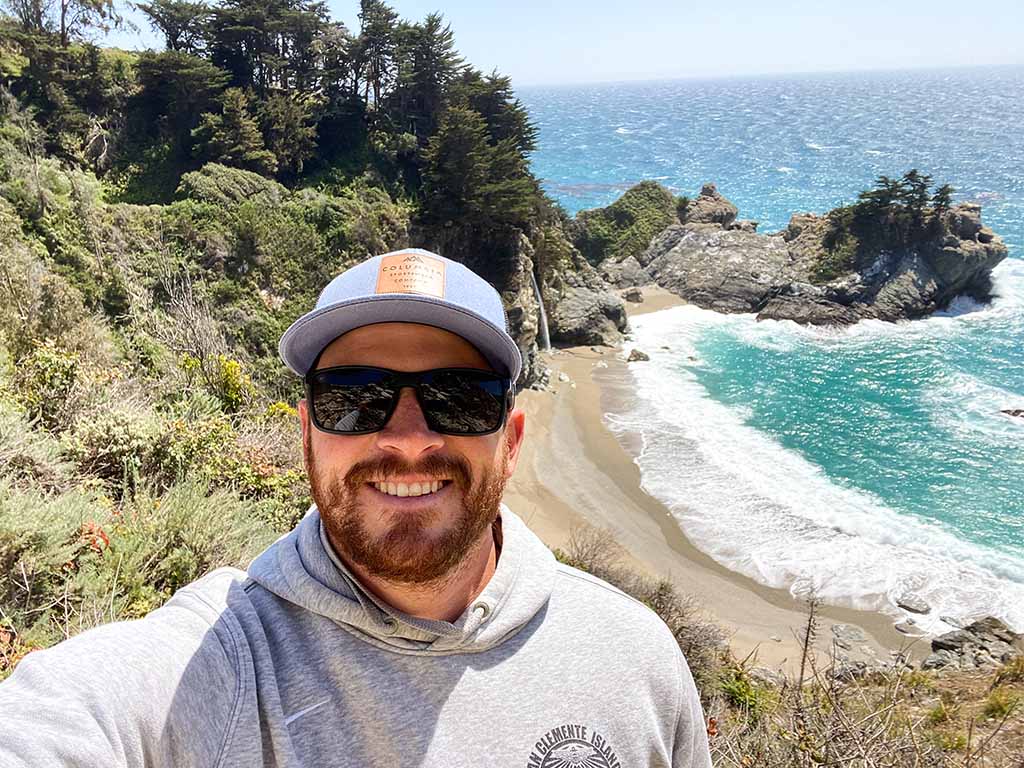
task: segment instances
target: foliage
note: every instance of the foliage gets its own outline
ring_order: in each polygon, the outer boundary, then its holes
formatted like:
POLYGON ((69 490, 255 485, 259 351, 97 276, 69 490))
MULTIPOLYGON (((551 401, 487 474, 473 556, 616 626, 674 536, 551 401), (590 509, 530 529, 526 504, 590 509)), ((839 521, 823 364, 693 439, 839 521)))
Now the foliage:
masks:
MULTIPOLYGON (((211 569, 225 565, 244 567, 275 535, 251 515, 248 503, 227 491, 210 491, 199 483, 177 484, 161 494, 137 493, 116 504, 108 498, 79 490, 53 497, 0 485, 0 624, 6 635, 0 644, 22 648, 45 647, 66 636, 108 621, 141 617, 164 602, 173 592, 211 569)), ((0 647, 0 678, 10 672, 0 647)))
POLYGON ((72 466, 64 459, 59 441, 44 431, 34 429, 26 413, 7 393, 0 390, 0 465, 3 469, 3 476, 7 482, 20 487, 36 486, 51 491, 65 490, 72 484, 72 466))
POLYGON ((772 696, 768 690, 754 681, 751 677, 744 663, 737 662, 728 665, 722 671, 719 685, 719 689, 731 706, 735 707, 748 716, 755 719, 764 715, 772 707, 772 696))
POLYGON ((32 419, 38 419, 42 426, 51 431, 59 431, 68 427, 76 415, 73 404, 76 398, 76 387, 79 371, 79 360, 76 355, 67 353, 57 347, 53 340, 48 339, 44 342, 37 343, 33 351, 20 360, 14 383, 18 400, 32 419))
POLYGON ((824 253, 812 269, 812 278, 818 282, 828 282, 866 264, 881 252, 914 247, 926 240, 939 236, 943 230, 942 217, 950 208, 954 189, 947 184, 937 188, 934 193, 930 192, 932 177, 912 169, 897 179, 882 175, 876 180, 874 188, 860 193, 855 204, 835 209, 828 214, 828 228, 823 237, 824 253))
POLYGON ((221 113, 208 112, 201 115, 199 126, 192 131, 193 138, 197 139, 200 154, 211 161, 246 169, 269 176, 277 171, 277 159, 265 146, 257 121, 249 110, 249 100, 243 91, 237 88, 228 88, 221 98, 221 113))
POLYGON ((247 201, 259 205, 278 205, 287 193, 284 187, 254 172, 215 163, 207 163, 200 170, 184 174, 178 187, 177 194, 181 197, 212 204, 222 208, 238 205, 247 201))
POLYGON ((989 718, 1005 719, 1015 712, 1024 699, 1020 694, 1012 692, 1001 687, 997 687, 992 690, 986 699, 982 715, 989 718))
POLYGON ((639 256, 648 246, 652 238, 670 224, 679 220, 679 202, 669 191, 656 182, 644 181, 626 191, 618 200, 606 207, 581 212, 577 217, 578 229, 574 244, 591 263, 597 264, 607 259, 620 261, 626 258, 639 256))

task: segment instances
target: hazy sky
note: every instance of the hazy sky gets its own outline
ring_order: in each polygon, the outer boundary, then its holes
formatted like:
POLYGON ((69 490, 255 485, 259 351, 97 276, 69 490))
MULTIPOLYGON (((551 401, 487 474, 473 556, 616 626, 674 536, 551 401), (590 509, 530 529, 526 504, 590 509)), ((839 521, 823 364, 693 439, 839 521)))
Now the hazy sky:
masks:
MULTIPOLYGON (((515 85, 777 73, 1010 64, 1024 64, 1024 4, 1019 0, 863 0, 799 0, 791 2, 764 0, 526 0, 495 2, 488 0, 396 0, 390 4, 405 18, 417 21, 434 10, 441 11, 453 27, 458 48, 470 63, 488 72, 494 68, 512 77, 515 85)), ((107 43, 130 47, 161 46, 138 12, 130 14, 142 29, 142 34, 113 36, 107 43)), ((329 0, 332 16, 357 31, 358 0, 329 0)))

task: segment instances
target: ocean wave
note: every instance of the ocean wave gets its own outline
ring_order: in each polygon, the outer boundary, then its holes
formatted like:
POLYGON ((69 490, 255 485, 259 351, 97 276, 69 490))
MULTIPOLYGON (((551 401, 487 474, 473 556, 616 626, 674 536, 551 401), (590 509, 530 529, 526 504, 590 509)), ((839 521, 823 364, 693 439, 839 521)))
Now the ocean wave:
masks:
MULTIPOLYGON (((755 324, 750 316, 721 316, 691 307, 680 307, 634 319, 634 341, 651 355, 651 362, 629 368, 635 384, 635 406, 608 420, 613 431, 641 434, 643 447, 637 459, 645 490, 666 504, 690 540, 716 560, 766 585, 798 591, 809 583, 825 602, 883 612, 895 618, 907 617, 895 601, 909 590, 926 600, 933 610, 926 616, 915 618, 924 631, 944 631, 941 615, 965 619, 991 614, 1024 631, 1024 557, 963 540, 946 524, 893 510, 873 494, 835 482, 803 456, 743 422, 749 416, 712 400, 693 374, 679 363, 697 353, 693 339, 711 324, 781 348, 800 343, 833 343, 839 340, 804 334, 803 329, 755 324)), ((972 396, 982 412, 1004 396, 988 390, 982 405, 978 388, 972 396)), ((964 397, 962 392, 947 391, 948 397, 964 397)))

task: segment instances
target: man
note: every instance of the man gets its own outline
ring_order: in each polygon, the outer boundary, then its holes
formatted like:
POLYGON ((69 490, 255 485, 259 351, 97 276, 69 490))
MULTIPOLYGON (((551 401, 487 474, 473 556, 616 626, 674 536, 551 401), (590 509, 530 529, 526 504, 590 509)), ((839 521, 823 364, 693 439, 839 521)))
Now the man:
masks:
POLYGON ((524 413, 514 407, 514 384, 522 366, 496 291, 465 267, 423 250, 407 250, 373 258, 334 278, 312 311, 295 322, 280 340, 281 359, 305 379, 307 397, 299 403, 306 466, 315 505, 298 526, 255 560, 246 573, 222 568, 179 591, 166 605, 139 621, 108 625, 27 657, 0 690, 0 766, 42 765, 107 766, 591 766, 710 766, 703 715, 689 670, 668 628, 647 608, 593 577, 557 563, 550 552, 500 500, 516 464, 524 434, 524 413))

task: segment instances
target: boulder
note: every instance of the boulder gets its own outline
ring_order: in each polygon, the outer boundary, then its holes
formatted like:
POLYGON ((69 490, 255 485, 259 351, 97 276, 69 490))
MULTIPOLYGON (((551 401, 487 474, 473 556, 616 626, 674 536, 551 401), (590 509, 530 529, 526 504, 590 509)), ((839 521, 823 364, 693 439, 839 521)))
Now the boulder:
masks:
POLYGON ((640 288, 633 287, 623 292, 622 297, 627 301, 633 303, 642 303, 644 300, 644 295, 640 288))
POLYGON ((751 220, 737 220, 726 226, 726 229, 731 230, 750 232, 756 232, 759 222, 751 220))
POLYGON ((932 654, 924 661, 923 668, 952 667, 962 669, 991 669, 1024 654, 1024 636, 1014 632, 1002 621, 993 617, 988 617, 969 624, 965 627, 934 638, 931 642, 932 654))
POLYGON ((549 329, 552 342, 573 345, 598 345, 611 346, 619 343, 628 326, 625 309, 621 299, 609 290, 593 290, 585 286, 569 286, 549 315, 549 329))
POLYGON ((865 632, 860 628, 854 625, 848 624, 832 624, 831 631, 835 639, 836 644, 845 649, 849 650, 856 644, 865 642, 867 639, 865 632))
POLYGON ((931 608, 925 600, 915 593, 908 592, 894 598, 897 606, 909 612, 917 614, 928 614, 931 608))
POLYGON ((948 229, 954 236, 962 240, 974 240, 982 229, 981 218, 981 205, 974 203, 961 203, 950 208, 945 217, 948 229))
POLYGON ((741 231, 727 231, 717 227, 692 227, 688 225, 675 225, 658 236, 640 259, 656 282, 677 295, 699 306, 724 312, 758 312, 770 298, 784 289, 792 280, 792 267, 785 241, 779 237, 768 237, 741 231))
POLYGON ((599 265, 599 272, 606 281, 615 287, 620 288, 650 284, 653 280, 645 268, 641 266, 636 257, 630 255, 620 261, 607 260, 599 265))
POLYGON ((632 349, 626 361, 628 363, 643 361, 649 361, 650 359, 648 354, 638 349, 632 349))
POLYGON ((685 223, 709 223, 727 227, 735 221, 739 209, 718 192, 715 184, 706 182, 696 198, 690 200, 685 210, 685 223))
POLYGON ((1024 409, 1009 409, 1000 411, 1000 413, 1013 417, 1024 418, 1024 409))

